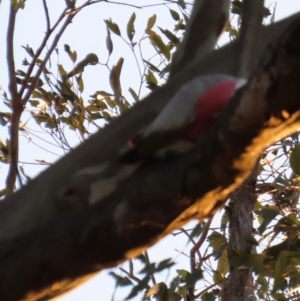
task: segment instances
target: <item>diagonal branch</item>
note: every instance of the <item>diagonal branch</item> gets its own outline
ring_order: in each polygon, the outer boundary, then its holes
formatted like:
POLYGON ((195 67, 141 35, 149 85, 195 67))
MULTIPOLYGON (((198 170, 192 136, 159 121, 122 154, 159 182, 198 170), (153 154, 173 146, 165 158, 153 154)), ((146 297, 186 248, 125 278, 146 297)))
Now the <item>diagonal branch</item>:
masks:
POLYGON ((39 67, 37 71, 34 76, 34 78, 26 92, 22 100, 24 105, 26 104, 32 93, 36 87, 37 84, 39 80, 40 76, 43 71, 46 64, 52 53, 55 49, 57 45, 57 44, 67 27, 72 21, 73 18, 75 17, 76 13, 72 14, 69 14, 61 28, 55 37, 51 45, 39 67))
POLYGON ((170 77, 172 77, 188 66, 192 65, 195 61, 199 61, 201 59, 208 53, 213 50, 221 33, 222 33, 224 27, 228 21, 229 8, 230 0, 196 0, 193 9, 191 16, 186 29, 185 35, 174 56, 170 72, 170 77))
MULTIPOLYGON (((13 240, 1 242, 1 253, 0 278, 5 280, 0 282, 0 299, 4 301, 15 301, 21 299, 25 301, 41 300, 58 295, 69 289, 75 279, 79 281, 82 277, 137 255, 147 247, 183 224, 194 218, 203 218, 208 216, 220 206, 229 194, 241 184, 250 173, 262 149, 268 144, 296 130, 300 125, 300 88, 298 84, 300 76, 296 69, 287 75, 280 60, 274 67, 278 73, 274 83, 270 78, 269 70, 260 73, 247 89, 239 93, 210 133, 188 154, 178 157, 171 157, 158 162, 145 163, 130 177, 123 180, 109 196, 89 206, 76 208, 66 216, 13 240), (282 104, 281 98, 284 93, 287 81, 292 89, 282 104), (16 272, 21 270, 26 275, 26 279, 16 272), (14 290, 6 290, 5 287, 14 287, 14 290), (283 108, 288 110, 282 115, 283 108), (30 296, 24 297, 29 290, 30 296), (7 274, 16 275, 8 278, 7 274), (252 102, 254 96, 257 103, 252 102)), ((80 193, 80 188, 87 189, 86 185, 79 186, 84 179, 83 174, 75 182, 80 193)))
POLYGON ((16 179, 18 174, 19 142, 18 133, 19 135, 19 124, 22 113, 27 102, 35 88, 39 80, 39 78, 48 60, 65 30, 77 13, 83 8, 94 3, 89 0, 75 10, 69 12, 65 22, 56 36, 42 63, 40 64, 33 80, 27 90, 27 86, 31 75, 38 58, 45 47, 47 42, 51 35, 66 15, 68 8, 65 9, 52 28, 50 28, 50 20, 46 0, 43 0, 43 4, 46 17, 47 30, 44 39, 35 54, 28 69, 19 93, 18 94, 15 73, 15 66, 13 52, 13 42, 15 19, 17 10, 14 9, 12 3, 10 7, 10 14, 7 38, 8 49, 7 51, 9 79, 9 87, 12 98, 12 104, 13 112, 11 120, 10 137, 11 137, 10 146, 10 164, 6 182, 7 189, 12 192, 14 189, 16 179), (22 96, 26 88, 27 92, 22 100, 22 96))
MULTIPOLYGON (((146 126, 161 110, 168 101, 185 82, 199 75, 211 73, 221 73, 234 74, 235 70, 235 66, 236 54, 238 50, 238 44, 235 42, 213 53, 204 60, 196 63, 185 71, 179 74, 169 81, 167 84, 150 95, 143 101, 114 121, 108 126, 101 130, 84 143, 67 155, 37 178, 33 180, 20 191, 0 203, 0 239, 5 239, 14 237, 57 218, 61 214, 59 208, 55 207, 52 200, 55 196, 75 174, 88 166, 92 166, 105 163, 110 158, 114 158, 120 149, 133 133, 137 132, 146 126), (20 206, 24 210, 14 210, 20 206), (26 204, 21 200, 26 198, 26 204), (43 219, 37 218, 43 215, 43 219), (30 216, 27 212, 31 212, 30 216), (22 223, 22 227, 18 226, 22 223), (32 190, 34 187, 34 194, 32 190)), ((263 38, 256 53, 259 59, 263 59, 271 47, 275 47, 283 33, 286 31, 289 26, 298 20, 300 14, 297 14, 287 19, 272 25, 263 29, 263 38)))
MULTIPOLYGON (((36 51, 34 56, 27 70, 26 75, 24 79, 23 84, 20 90, 20 95, 22 96, 25 90, 28 83, 29 79, 31 75, 37 60, 44 49, 48 40, 50 37, 52 33, 57 27, 63 19, 65 16, 67 9, 67 7, 61 14, 58 19, 57 21, 51 29, 47 30, 47 31, 42 41, 40 46, 36 51)), ((27 102, 23 100, 23 104, 27 102)))
POLYGON ((43 0, 43 3, 47 21, 47 30, 43 40, 40 46, 37 50, 32 60, 25 76, 23 84, 21 88, 20 93, 23 97, 22 101, 24 105, 25 105, 35 88, 38 82, 40 76, 44 69, 49 58, 56 47, 57 44, 64 32, 67 27, 72 21, 75 16, 84 8, 88 6, 103 1, 96 1, 88 0, 80 6, 69 11, 69 7, 65 8, 51 29, 50 26, 50 21, 48 17, 47 19, 48 11, 47 6, 45 0, 43 0), (31 76, 35 65, 37 60, 42 52, 45 48, 47 42, 52 34, 66 16, 67 16, 66 20, 57 34, 54 39, 43 60, 39 66, 37 71, 32 82, 27 90, 26 94, 23 96, 25 90, 29 81, 30 76, 31 76))
POLYGON ((46 0, 43 0, 43 5, 45 14, 46 22, 46 32, 50 32, 50 21, 48 8, 46 0))

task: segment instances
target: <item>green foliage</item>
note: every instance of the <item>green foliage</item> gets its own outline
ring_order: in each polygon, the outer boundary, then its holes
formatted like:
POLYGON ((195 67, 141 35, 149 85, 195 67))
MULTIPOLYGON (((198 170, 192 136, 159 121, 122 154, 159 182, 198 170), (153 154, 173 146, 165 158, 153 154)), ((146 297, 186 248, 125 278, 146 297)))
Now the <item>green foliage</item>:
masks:
POLYGON ((66 44, 65 43, 64 48, 65 52, 68 54, 73 63, 75 63, 77 59, 77 55, 76 51, 71 51, 70 46, 66 44))
POLYGON ((146 77, 147 87, 152 90, 156 88, 158 84, 158 82, 152 71, 149 68, 148 70, 148 74, 146 74, 146 77))
POLYGON ((227 243, 227 240, 225 236, 220 233, 216 231, 213 231, 211 235, 207 236, 209 237, 207 238, 209 242, 211 247, 212 247, 214 251, 218 251, 223 245, 227 243))
POLYGON ((180 280, 180 284, 183 284, 179 287, 182 289, 187 290, 190 288, 196 287, 195 286, 196 282, 201 279, 203 278, 203 274, 201 270, 197 271, 195 271, 191 273, 185 270, 177 270, 178 275, 180 280))
MULTIPOLYGON (((121 72, 124 60, 121 56, 116 65, 112 66, 109 77, 111 87, 117 100, 119 99, 122 94, 120 79, 121 72)), ((121 105, 120 103, 119 105, 121 105)))
POLYGON ((21 8, 22 9, 26 8, 25 7, 25 0, 11 0, 11 2, 15 10, 17 10, 21 8))
POLYGON ((129 87, 128 91, 129 91, 134 101, 134 102, 138 102, 139 100, 139 98, 135 91, 130 87, 129 87))
POLYGON ((258 232, 262 235, 271 221, 273 221, 275 217, 279 214, 278 209, 276 206, 273 206, 273 208, 269 208, 271 207, 268 205, 260 209, 261 210, 256 211, 257 216, 260 223, 260 225, 258 229, 258 232))
MULTIPOLYGON (((85 67, 89 65, 94 65, 98 64, 99 60, 97 55, 93 53, 89 53, 84 59, 77 63, 72 71, 67 74, 63 73, 60 72, 61 78, 64 79, 65 79, 66 75, 69 78, 73 76, 83 72, 85 67)), ((75 61, 77 58, 76 52, 73 52, 71 57, 72 61, 76 58, 75 61)), ((70 55, 69 52, 68 54, 70 55)))
POLYGON ((216 270, 214 272, 213 278, 215 283, 219 285, 223 283, 225 276, 229 271, 229 267, 228 256, 227 250, 224 250, 218 260, 218 262, 216 270))
POLYGON ((114 272, 110 272, 109 275, 113 277, 116 282, 116 286, 127 286, 132 285, 132 281, 127 277, 122 277, 118 275, 114 272))
POLYGON ((121 32, 120 31, 119 26, 110 19, 108 20, 104 20, 106 24, 107 28, 115 34, 119 36, 121 36, 121 32))
POLYGON ((208 293, 204 293, 201 298, 202 301, 212 301, 216 300, 216 296, 211 292, 206 292, 208 293))
POLYGON ((156 15, 154 14, 153 16, 148 19, 147 25, 145 31, 145 32, 149 34, 150 31, 154 25, 156 21, 156 15))
POLYGON ((25 50, 30 57, 33 58, 34 57, 34 53, 32 48, 28 45, 24 46, 22 46, 23 50, 24 48, 25 50))
POLYGON ((158 27, 163 34, 168 38, 170 42, 176 46, 178 46, 180 42, 180 39, 175 36, 177 35, 175 35, 170 31, 166 29, 166 30, 161 29, 163 28, 158 27))
POLYGON ((5 144, 0 138, 0 161, 4 163, 8 163, 9 161, 9 140, 5 141, 7 142, 5 144))
POLYGON ((199 237, 203 230, 203 226, 202 223, 199 222, 193 229, 190 235, 189 241, 194 238, 197 237, 199 237))
POLYGON ((134 24, 136 18, 136 14, 134 13, 133 13, 130 18, 127 24, 127 33, 128 39, 129 39, 131 43, 133 38, 133 37, 135 33, 134 24))
POLYGON ((110 56, 113 51, 113 44, 110 33, 110 31, 107 27, 107 32, 106 45, 109 55, 110 56))
POLYGON ((178 12, 174 10, 170 9, 169 10, 172 17, 175 21, 179 21, 180 20, 180 16, 178 12))
POLYGON ((153 31, 149 29, 149 31, 147 28, 147 32, 149 35, 150 40, 155 47, 164 55, 167 60, 170 60, 171 56, 170 50, 167 46, 163 41, 161 37, 153 31))

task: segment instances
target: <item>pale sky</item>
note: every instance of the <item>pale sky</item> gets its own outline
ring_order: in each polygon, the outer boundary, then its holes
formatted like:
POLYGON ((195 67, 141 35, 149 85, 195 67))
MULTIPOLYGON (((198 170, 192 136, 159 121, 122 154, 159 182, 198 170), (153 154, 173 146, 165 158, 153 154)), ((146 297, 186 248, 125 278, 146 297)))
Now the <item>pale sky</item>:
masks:
MULTIPOLYGON (((154 14, 158 15, 155 30, 157 25, 163 28, 173 28, 173 22, 168 7, 177 10, 176 5, 156 6, 140 9, 103 2, 89 7, 78 14, 63 36, 58 46, 59 54, 59 61, 63 63, 66 69, 71 70, 73 66, 63 49, 63 44, 68 44, 77 51, 78 60, 82 59, 89 53, 93 52, 98 55, 100 62, 107 62, 107 53, 105 41, 106 37, 106 27, 103 20, 110 18, 119 25, 122 35, 126 38, 126 25, 132 13, 136 12, 136 33, 133 41, 137 41, 142 35, 146 26, 148 18, 154 14)), ((26 9, 18 13, 15 37, 15 59, 17 68, 22 68, 21 63, 25 56, 25 52, 20 46, 28 44, 36 50, 45 31, 45 21, 41 1, 26 0, 26 9)), ((112 278, 104 271, 87 283, 59 300, 64 301, 106 301, 111 300, 115 284, 112 278)), ((156 261, 171 257, 179 263, 175 268, 184 268, 189 270, 189 258, 181 254, 178 250, 189 253, 189 248, 186 244, 188 239, 182 236, 169 236, 149 250, 150 260, 156 261)), ((122 55, 125 59, 121 79, 124 96, 130 98, 127 88, 131 87, 137 91, 138 87, 137 79, 139 75, 134 58, 130 50, 119 37, 111 34, 114 45, 114 50, 110 60, 114 64, 122 55)), ((105 67, 98 65, 87 68, 84 73, 85 95, 90 95, 96 90, 104 90, 111 92, 105 67)), ((50 162, 57 160, 62 153, 57 149, 49 145, 45 146, 55 154, 46 154, 26 139, 21 138, 20 160, 30 162, 36 159, 44 159, 50 162)), ((300 10, 300 0, 278 0, 275 19, 277 21, 295 12, 300 10)), ((0 40, 5 41, 9 0, 2 0, 0 8, 0 40)), ((7 92, 7 83, 5 43, 0 48, 0 58, 2 69, 0 76, 0 87, 7 92)), ((65 1, 49 1, 50 18, 53 24, 59 14, 65 6, 65 1)), ((134 5, 161 3, 156 0, 118 0, 122 3, 130 3, 134 5)), ((34 176, 41 171, 41 166, 26 165, 25 170, 28 175, 34 176)), ((129 291, 118 289, 114 300, 124 300, 129 291)), ((157 276, 157 282, 165 281, 167 283, 173 278, 165 273, 157 276)), ((4 179, 8 168, 3 163, 0 167, 0 175, 4 179)), ((149 58, 153 53, 151 48, 143 47, 144 56, 149 58)), ((0 139, 4 140, 7 136, 7 128, 0 128, 0 139)), ((70 134, 70 138, 74 145, 78 143, 78 136, 70 134)), ((266 5, 273 11, 275 1, 266 1, 266 5)), ((7 111, 7 107, 0 102, 0 111, 7 111)), ((36 129, 35 122, 30 121, 29 126, 36 129)), ((57 59, 54 54, 52 64, 57 65, 57 59)), ((143 94, 148 93, 148 89, 144 89, 143 94)), ((127 266, 125 262, 122 266, 127 270, 127 266)), ((270 17, 264 23, 269 24, 270 17)), ((0 189, 4 186, 1 180, 0 189)), ((77 0, 77 4, 84 2, 77 0)), ((38 139, 35 143, 41 143, 38 139)), ((138 264, 136 270, 139 271, 138 264)), ((226 40, 225 36, 222 41, 226 40)))

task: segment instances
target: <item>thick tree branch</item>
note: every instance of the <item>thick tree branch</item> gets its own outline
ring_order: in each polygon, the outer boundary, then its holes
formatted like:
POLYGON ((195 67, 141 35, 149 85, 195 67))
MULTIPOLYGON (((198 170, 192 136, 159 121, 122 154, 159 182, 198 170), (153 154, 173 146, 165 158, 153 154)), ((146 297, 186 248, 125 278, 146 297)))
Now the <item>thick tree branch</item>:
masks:
MULTIPOLYGON (((228 280, 223 284, 222 291, 222 301, 229 301, 236 298, 251 300, 256 300, 254 290, 252 272, 248 269, 239 269, 234 266, 234 252, 237 250, 242 250, 248 253, 252 253, 252 245, 248 242, 252 236, 253 220, 252 213, 254 204, 256 200, 255 189, 255 185, 257 176, 258 162, 255 166, 251 175, 240 188, 233 192, 230 198, 229 210, 227 214, 229 219, 228 259, 230 267, 228 280)), ((237 75, 242 77, 247 78, 258 68, 259 62, 257 61, 256 50, 257 46, 260 42, 262 31, 262 24, 264 4, 264 0, 244 0, 242 7, 242 24, 240 34, 238 41, 240 49, 237 75)))
MULTIPOLYGON (((237 42, 228 45, 220 50, 215 52, 204 60, 199 62, 184 72, 175 77, 165 86, 159 89, 149 96, 142 102, 116 120, 112 121, 110 125, 96 134, 70 154, 66 156, 27 185, 20 191, 9 197, 5 201, 0 203, 0 239, 12 238, 55 219, 63 214, 53 201, 57 194, 76 173, 89 166, 94 166, 105 162, 110 158, 114 158, 120 149, 133 134, 148 124, 161 110, 161 109, 176 91, 181 86, 187 81, 194 77, 202 74, 215 73, 221 73, 234 74, 235 70, 235 61, 238 48, 237 42), (25 205, 23 199, 27 199, 25 205)), ((283 33, 291 23, 299 18, 299 15, 295 15, 286 20, 263 29, 264 37, 256 52, 259 60, 266 56, 270 47, 274 47, 283 33)))
POLYGON ((231 196, 229 205, 226 211, 229 219, 228 257, 230 268, 228 280, 223 284, 222 291, 222 301, 230 301, 236 299, 251 301, 255 301, 256 299, 254 291, 252 272, 250 269, 240 269, 234 265, 235 253, 237 250, 241 250, 248 254, 252 253, 253 245, 251 242, 253 238, 253 208, 256 201, 255 186, 257 175, 257 163, 251 175, 240 188, 237 189, 231 196))
POLYGON ((200 60, 212 50, 213 50, 221 33, 228 20, 230 0, 195 0, 194 7, 189 22, 186 29, 185 35, 176 52, 171 66, 170 77, 172 77, 176 74, 184 69, 188 66, 190 66, 195 62, 200 60))
POLYGON ((156 91, 143 102, 123 115, 49 169, 23 189, 0 203, 0 278, 5 280, 0 284, 0 299, 7 301, 19 300, 22 296, 24 300, 41 300, 46 296, 54 296, 70 288, 72 281, 133 256, 139 254, 143 248, 153 243, 179 226, 192 219, 210 216, 218 207, 223 205, 223 200, 248 177, 262 149, 267 145, 296 130, 300 125, 300 82, 298 44, 300 32, 299 14, 287 20, 263 29, 263 39, 257 50, 258 60, 266 63, 244 91, 238 93, 219 120, 203 140, 188 155, 168 158, 162 161, 143 164, 128 177, 120 177, 106 197, 94 195, 93 187, 117 171, 126 171, 116 160, 118 152, 130 136, 153 119, 167 101, 183 83, 199 74, 216 73, 234 73, 237 47, 236 43, 227 46, 174 77, 166 86, 156 91), (21 269, 26 275, 26 279, 17 274, 21 269), (278 48, 277 57, 269 52, 278 48), (289 34, 282 39, 283 34, 289 27, 289 34), (19 288, 9 291, 7 287, 19 288), (31 290, 31 296, 24 297, 31 290))
POLYGON ((239 40, 239 44, 240 48, 237 75, 246 78, 253 72, 258 65, 257 58, 255 54, 257 45, 260 43, 261 34, 262 30, 262 24, 264 4, 264 0, 244 0, 242 7, 242 23, 239 40))

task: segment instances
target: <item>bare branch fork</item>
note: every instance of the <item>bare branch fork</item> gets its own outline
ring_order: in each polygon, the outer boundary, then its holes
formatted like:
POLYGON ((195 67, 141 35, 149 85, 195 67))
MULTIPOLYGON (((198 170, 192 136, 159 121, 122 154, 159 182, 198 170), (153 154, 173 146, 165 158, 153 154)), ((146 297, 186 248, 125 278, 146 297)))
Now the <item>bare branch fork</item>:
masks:
POLYGON ((16 179, 18 172, 18 158, 19 142, 18 138, 19 130, 19 124, 22 113, 28 100, 32 94, 45 67, 47 62, 64 32, 73 19, 79 11, 88 6, 97 3, 91 0, 87 1, 78 8, 65 8, 51 29, 50 24, 50 20, 46 0, 43 0, 43 4, 46 21, 46 33, 29 66, 19 91, 18 92, 15 72, 14 49, 13 44, 15 21, 18 9, 10 2, 10 12, 7 36, 7 55, 9 79, 9 89, 12 101, 12 112, 10 132, 10 144, 9 148, 10 158, 10 166, 6 181, 6 187, 10 192, 14 191, 16 179), (29 80, 32 74, 37 61, 52 34, 58 27, 66 16, 66 20, 52 42, 43 60, 39 65, 31 83, 29 85, 29 80), (27 90, 24 96, 25 89, 27 90))

